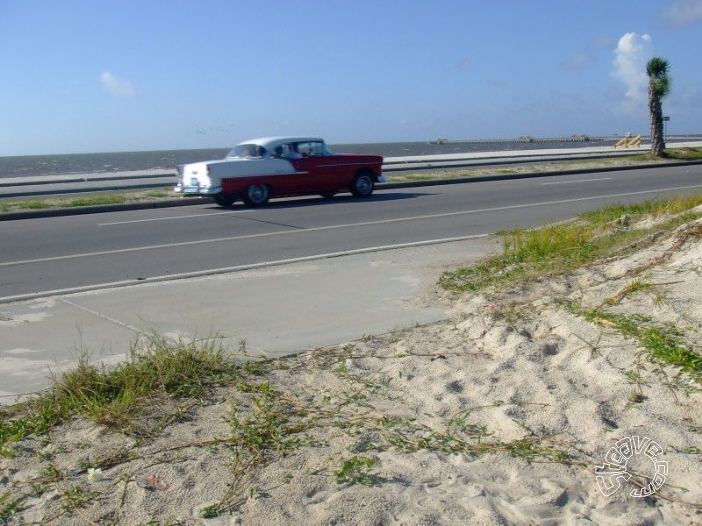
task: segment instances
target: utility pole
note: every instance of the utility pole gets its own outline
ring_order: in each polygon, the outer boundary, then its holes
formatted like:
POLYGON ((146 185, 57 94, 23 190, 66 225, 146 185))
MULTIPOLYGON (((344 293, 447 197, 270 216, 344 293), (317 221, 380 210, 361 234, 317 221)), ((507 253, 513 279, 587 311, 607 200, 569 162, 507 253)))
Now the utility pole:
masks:
POLYGON ((663 116, 662 118, 664 125, 664 129, 663 136, 664 134, 664 139, 667 134, 666 129, 667 131, 667 122, 671 121, 670 120, 670 116, 663 116))

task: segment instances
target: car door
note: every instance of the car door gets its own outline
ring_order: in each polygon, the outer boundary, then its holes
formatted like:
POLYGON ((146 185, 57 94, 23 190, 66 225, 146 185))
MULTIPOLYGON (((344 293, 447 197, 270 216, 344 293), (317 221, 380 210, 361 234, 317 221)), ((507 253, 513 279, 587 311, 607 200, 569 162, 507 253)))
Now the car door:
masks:
POLYGON ((309 192, 320 193, 338 190, 344 186, 343 181, 344 166, 340 165, 336 156, 330 155, 323 142, 312 141, 314 142, 301 142, 296 145, 296 150, 303 157, 292 160, 293 164, 298 171, 307 171, 306 182, 309 192))

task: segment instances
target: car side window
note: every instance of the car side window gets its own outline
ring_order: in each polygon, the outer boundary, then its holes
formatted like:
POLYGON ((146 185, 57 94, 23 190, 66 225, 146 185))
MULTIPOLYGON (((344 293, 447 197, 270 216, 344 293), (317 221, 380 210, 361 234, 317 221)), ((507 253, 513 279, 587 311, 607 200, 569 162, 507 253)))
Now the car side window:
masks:
POLYGON ((266 152, 265 148, 259 145, 253 144, 241 144, 236 146, 227 154, 226 158, 237 157, 260 157, 264 156, 266 152))
POLYGON ((298 150, 300 154, 304 157, 317 157, 326 155, 330 155, 324 143, 325 142, 313 141, 310 142, 303 142, 297 143, 298 150))

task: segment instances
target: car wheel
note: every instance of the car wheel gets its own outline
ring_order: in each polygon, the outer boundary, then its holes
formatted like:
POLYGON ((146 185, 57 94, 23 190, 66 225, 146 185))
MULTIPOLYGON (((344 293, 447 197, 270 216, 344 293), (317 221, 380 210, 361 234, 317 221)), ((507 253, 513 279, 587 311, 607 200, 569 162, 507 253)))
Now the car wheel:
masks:
POLYGON ((218 194, 213 196, 213 199, 215 203, 223 207, 228 207, 232 206, 235 201, 235 196, 231 194, 218 194))
POLYGON ((354 177, 350 189, 352 194, 356 197, 368 197, 373 193, 374 187, 374 180, 372 175, 367 172, 361 172, 354 177))
POLYGON ((270 197, 270 191, 267 185, 260 184, 255 185, 251 185, 246 188, 242 198, 246 204, 250 206, 262 206, 266 204, 270 197))

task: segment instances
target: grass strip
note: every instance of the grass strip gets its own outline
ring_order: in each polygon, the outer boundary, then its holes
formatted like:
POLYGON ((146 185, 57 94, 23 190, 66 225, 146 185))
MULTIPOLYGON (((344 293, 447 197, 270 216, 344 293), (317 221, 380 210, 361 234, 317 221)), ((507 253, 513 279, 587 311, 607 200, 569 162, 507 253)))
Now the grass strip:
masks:
POLYGON ((77 197, 68 197, 54 196, 41 199, 28 199, 0 200, 0 213, 16 212, 26 210, 36 210, 70 208, 74 208, 144 202, 148 202, 175 198, 172 188, 159 189, 144 191, 101 193, 90 193, 77 197))

